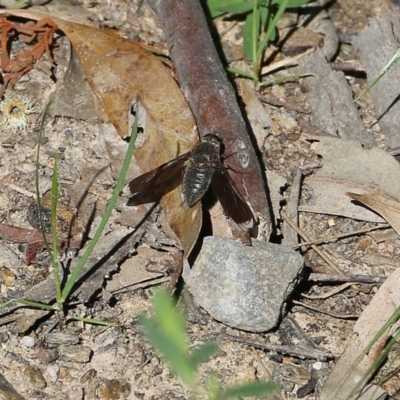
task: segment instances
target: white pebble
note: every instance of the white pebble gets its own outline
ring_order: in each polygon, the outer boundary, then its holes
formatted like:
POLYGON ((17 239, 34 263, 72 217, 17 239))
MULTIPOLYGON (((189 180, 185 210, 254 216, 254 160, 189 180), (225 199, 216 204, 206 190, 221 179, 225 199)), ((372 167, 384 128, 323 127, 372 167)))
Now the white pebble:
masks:
POLYGON ((35 339, 30 336, 25 336, 21 339, 21 343, 26 347, 33 347, 35 344, 35 339))
POLYGON ((54 383, 57 381, 58 377, 59 367, 56 365, 48 365, 46 369, 44 375, 47 381, 54 383))

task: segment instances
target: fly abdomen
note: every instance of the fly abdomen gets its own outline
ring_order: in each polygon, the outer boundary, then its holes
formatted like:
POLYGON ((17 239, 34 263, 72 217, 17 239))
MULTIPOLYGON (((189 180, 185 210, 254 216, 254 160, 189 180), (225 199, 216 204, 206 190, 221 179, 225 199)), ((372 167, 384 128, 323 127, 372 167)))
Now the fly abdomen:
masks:
POLYGON ((215 168, 212 164, 208 167, 199 167, 194 165, 192 161, 189 161, 184 176, 182 186, 182 192, 184 200, 190 207, 197 203, 203 196, 206 192, 211 182, 212 176, 214 172, 215 168))

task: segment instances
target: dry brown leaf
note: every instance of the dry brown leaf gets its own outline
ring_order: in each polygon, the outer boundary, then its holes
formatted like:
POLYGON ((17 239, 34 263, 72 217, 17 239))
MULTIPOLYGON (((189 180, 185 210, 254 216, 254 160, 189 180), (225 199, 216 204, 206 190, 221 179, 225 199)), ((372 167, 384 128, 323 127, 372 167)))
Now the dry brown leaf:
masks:
POLYGON ((321 168, 315 170, 313 175, 306 177, 305 183, 313 194, 308 201, 299 206, 299 210, 304 211, 346 216, 352 218, 377 222, 384 222, 375 213, 352 203, 346 195, 347 192, 358 193, 373 192, 400 202, 400 182, 396 177, 400 175, 400 165, 393 157, 383 150, 378 148, 364 149, 359 141, 339 139, 330 137, 312 136, 306 136, 319 142, 315 152, 323 157, 323 164, 321 168))
POLYGON ((400 305, 400 269, 397 269, 390 275, 382 285, 370 303, 365 309, 355 325, 354 332, 347 345, 345 350, 332 371, 324 385, 320 398, 323 400, 328 400, 348 399, 350 393, 368 370, 379 355, 389 338, 398 328, 398 324, 389 328, 376 342, 368 354, 362 358, 362 359, 352 371, 357 358, 370 343, 379 331, 400 305))
POLYGON ((345 180, 341 180, 336 178, 322 177, 311 175, 305 181, 308 187, 312 188, 312 197, 310 196, 308 201, 299 206, 299 211, 305 211, 345 216, 359 220, 380 223, 386 222, 379 215, 366 208, 349 201, 345 194, 349 191, 363 193, 369 190, 369 187, 357 184, 357 183, 345 180))
MULTIPOLYGON (((181 91, 168 70, 158 58, 132 41, 123 39, 113 34, 93 27, 75 23, 53 17, 43 12, 24 10, 8 10, 3 13, 37 20, 49 16, 69 38, 89 84, 111 122, 122 137, 128 136, 130 132, 129 117, 132 103, 137 97, 146 112, 144 143, 134 151, 135 159, 143 171, 148 171, 169 160, 192 149, 198 141, 194 118, 181 91)), ((201 206, 198 204, 190 208, 186 204, 182 204, 180 186, 161 197, 161 205, 171 227, 178 237, 187 257, 196 242, 201 225, 201 206)))
POLYGON ((400 203, 378 193, 374 193, 370 192, 365 194, 347 193, 348 196, 353 199, 358 201, 368 207, 380 214, 392 227, 400 236, 400 203))

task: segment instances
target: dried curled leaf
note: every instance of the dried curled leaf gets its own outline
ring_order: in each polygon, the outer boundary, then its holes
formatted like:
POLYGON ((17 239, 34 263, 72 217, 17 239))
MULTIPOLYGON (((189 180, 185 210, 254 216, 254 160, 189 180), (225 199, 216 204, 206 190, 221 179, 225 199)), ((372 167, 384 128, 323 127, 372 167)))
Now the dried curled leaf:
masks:
POLYGON ((400 203, 381 194, 371 192, 366 194, 346 193, 349 197, 363 204, 376 212, 382 216, 400 236, 400 203))
MULTIPOLYGON (((146 110, 144 140, 142 145, 135 150, 135 159, 144 172, 150 170, 171 159, 192 149, 198 141, 194 118, 181 91, 168 70, 158 58, 135 43, 98 28, 71 22, 41 12, 24 10, 13 10, 6 13, 32 19, 51 17, 61 30, 63 30, 71 42, 86 78, 93 92, 103 107, 107 116, 122 137, 128 136, 130 132, 129 117, 133 101, 138 98, 142 108, 146 110)), ((180 240, 186 255, 188 255, 197 239, 201 224, 201 211, 199 203, 191 208, 182 204, 180 186, 161 197, 160 202, 170 225, 180 240)))

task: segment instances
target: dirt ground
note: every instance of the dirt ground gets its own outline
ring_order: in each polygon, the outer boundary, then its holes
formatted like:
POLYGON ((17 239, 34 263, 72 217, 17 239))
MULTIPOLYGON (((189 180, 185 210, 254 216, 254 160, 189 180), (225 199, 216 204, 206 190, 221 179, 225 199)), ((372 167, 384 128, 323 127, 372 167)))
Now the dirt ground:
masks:
MULTIPOLYGON (((162 239, 154 226, 158 226, 153 212, 149 224, 143 226, 120 253, 116 252, 106 273, 91 280, 93 287, 85 286, 74 297, 68 316, 86 317, 118 323, 119 327, 105 327, 70 320, 62 331, 54 314, 12 306, 4 308, 0 320, 0 387, 4 399, 188 399, 187 392, 141 335, 137 322, 138 313, 150 310, 152 292, 157 285, 167 285, 174 266, 173 251, 175 244, 165 231, 162 239), (130 265, 129 260, 135 253, 140 261, 130 265)), ((67 221, 86 188, 92 185, 80 211, 84 221, 92 221, 88 236, 92 237, 110 198, 127 145, 108 121, 100 118, 86 100, 71 109, 56 99, 62 89, 75 98, 87 95, 78 82, 62 87, 70 57, 69 42, 65 36, 57 34, 57 45, 52 49, 56 67, 45 57, 16 83, 13 90, 34 102, 35 109, 28 117, 28 129, 14 131, 0 129, 0 215, 2 224, 29 229, 36 223, 34 212, 36 159, 40 117, 50 98, 55 96, 56 108, 45 121, 39 166, 40 193, 44 194, 50 189, 55 150, 59 156, 60 208, 64 207, 67 221)), ((213 372, 224 386, 239 382, 274 379, 280 387, 273 399, 318 399, 325 381, 352 335, 356 321, 376 293, 382 281, 340 286, 332 282, 319 282, 308 279, 310 274, 334 274, 312 248, 300 248, 304 257, 306 267, 304 279, 288 302, 284 326, 271 332, 256 334, 233 329, 214 320, 203 310, 192 304, 183 292, 181 301, 187 309, 190 346, 195 346, 211 337, 219 341, 221 351, 201 368, 201 384, 213 372), (316 347, 333 356, 325 361, 261 348, 253 343, 295 346, 308 340, 295 336, 301 331, 316 347), (294 338, 288 331, 295 330, 294 338)), ((300 107, 308 107, 303 84, 298 80, 264 88, 261 93, 271 101, 264 105, 272 120, 272 129, 265 134, 259 149, 268 172, 275 174, 271 180, 285 179, 278 203, 287 204, 299 167, 306 176, 321 160, 314 143, 302 134, 307 130, 299 121, 300 107)), ((59 2, 64 8, 59 13, 85 15, 105 28, 116 29, 125 37, 159 47, 165 45, 161 26, 144 1, 98 1, 59 2)), ((380 239, 365 234, 331 241, 320 246, 345 274, 385 278, 397 269, 400 252, 400 240, 396 234, 380 239)), ((0 240, 1 302, 24 297, 45 302, 49 293, 43 282, 50 276, 49 259, 43 251, 31 265, 26 264, 27 242, 0 240)), ((341 41, 339 49, 333 60, 341 63, 356 60, 358 56, 349 39, 367 25, 369 20, 389 12, 390 2, 365 0, 353 1, 339 0, 327 3, 325 9, 341 41)), ((327 213, 299 211, 299 225, 312 241, 375 226, 383 222, 348 218, 327 213)), ((243 65, 240 36, 244 23, 220 18, 215 23, 221 38, 226 57, 234 66, 243 65)), ((142 209, 137 215, 125 208, 126 199, 120 199, 106 228, 109 237, 100 247, 108 248, 144 216, 142 209)), ((388 150, 385 134, 379 126, 371 96, 367 96, 358 102, 359 115, 366 129, 381 149, 388 150)), ((400 398, 400 384, 395 361, 382 387, 392 398, 400 398)), ((353 70, 345 74, 354 95, 366 87, 365 73, 353 70)), ((301 203, 307 205, 312 195, 307 185, 302 188, 301 203)), ((83 228, 75 223, 73 238, 80 241, 83 228)), ((268 62, 280 62, 284 57, 279 51, 268 62)), ((11 51, 16 52, 25 45, 15 42, 11 51)), ((134 165, 128 174, 139 174, 134 165)), ((282 240, 279 229, 276 241, 282 240)))

